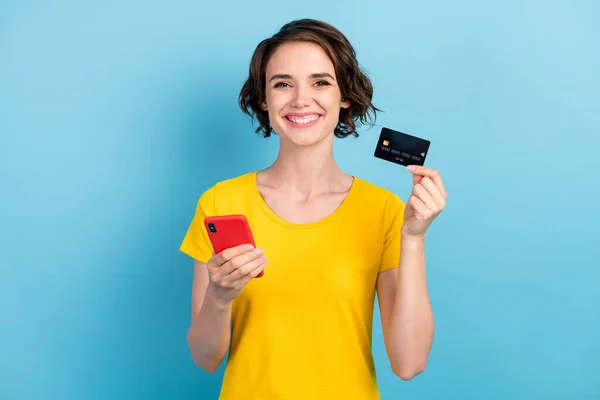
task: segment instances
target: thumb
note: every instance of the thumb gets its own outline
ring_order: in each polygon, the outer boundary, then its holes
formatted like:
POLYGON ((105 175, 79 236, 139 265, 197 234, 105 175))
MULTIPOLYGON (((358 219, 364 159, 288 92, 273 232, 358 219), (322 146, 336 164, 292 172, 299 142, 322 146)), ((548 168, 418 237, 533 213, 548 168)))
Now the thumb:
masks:
POLYGON ((413 185, 414 185, 420 182, 422 178, 422 177, 423 176, 419 175, 413 173, 413 185))

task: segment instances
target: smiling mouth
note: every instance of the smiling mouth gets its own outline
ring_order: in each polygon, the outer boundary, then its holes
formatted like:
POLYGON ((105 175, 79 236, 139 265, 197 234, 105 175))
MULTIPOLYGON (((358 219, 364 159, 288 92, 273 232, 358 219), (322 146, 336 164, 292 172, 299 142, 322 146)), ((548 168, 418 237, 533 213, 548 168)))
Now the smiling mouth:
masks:
POLYGON ((285 118, 294 123, 302 125, 303 124, 308 124, 315 121, 320 118, 320 114, 316 114, 307 116, 303 117, 287 116, 285 118))

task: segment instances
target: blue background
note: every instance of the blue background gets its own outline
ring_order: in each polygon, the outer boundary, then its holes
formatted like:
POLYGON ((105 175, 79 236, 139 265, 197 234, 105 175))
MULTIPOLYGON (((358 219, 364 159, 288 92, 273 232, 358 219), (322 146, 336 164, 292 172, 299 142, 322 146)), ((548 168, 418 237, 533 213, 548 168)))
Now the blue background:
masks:
POLYGON ((436 317, 436 337, 425 373, 406 383, 393 375, 386 360, 378 315, 374 322, 374 351, 383 399, 600 399, 600 274, 599 270, 600 106, 599 2, 590 1, 416 2, 378 1, 347 3, 308 1, 299 3, 218 1, 126 2, 12 1, 0 5, 0 244, 0 399, 216 399, 224 366, 211 376, 193 365, 184 337, 189 324, 192 261, 177 251, 200 195, 213 182, 270 165, 277 153, 278 139, 261 140, 235 103, 256 44, 293 18, 321 18, 343 30, 355 47, 360 61, 373 80, 376 105, 384 110, 373 129, 362 128, 360 139, 337 140, 335 153, 343 169, 394 191, 406 200, 412 181, 404 169, 371 157, 382 125, 432 140, 428 165, 441 170, 449 195, 448 207, 431 228, 427 241, 429 289, 436 317))

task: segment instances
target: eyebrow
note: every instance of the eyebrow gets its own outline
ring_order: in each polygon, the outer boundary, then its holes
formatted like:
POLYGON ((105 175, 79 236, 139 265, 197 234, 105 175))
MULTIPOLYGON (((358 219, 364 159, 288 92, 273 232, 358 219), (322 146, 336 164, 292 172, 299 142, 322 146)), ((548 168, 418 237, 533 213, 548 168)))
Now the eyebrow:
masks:
MULTIPOLYGON (((335 81, 335 79, 331 74, 327 73, 315 73, 310 76, 311 79, 321 78, 325 78, 328 77, 335 81)), ((287 74, 275 74, 270 78, 269 82, 270 82, 276 79, 291 79, 292 77, 291 75, 287 74)))

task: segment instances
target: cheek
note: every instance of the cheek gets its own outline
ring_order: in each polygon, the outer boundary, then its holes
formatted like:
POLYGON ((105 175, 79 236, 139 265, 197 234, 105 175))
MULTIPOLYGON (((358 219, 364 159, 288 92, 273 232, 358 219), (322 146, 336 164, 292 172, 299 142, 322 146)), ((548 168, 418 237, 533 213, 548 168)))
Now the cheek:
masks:
POLYGON ((336 95, 332 93, 324 93, 320 96, 317 96, 317 100, 323 108, 330 112, 340 107, 341 100, 341 96, 336 95))
POLYGON ((278 106, 284 105, 289 99, 287 98, 290 97, 283 92, 278 92, 271 90, 267 90, 265 97, 270 107, 274 109, 278 106))
POLYGON ((340 111, 340 99, 333 96, 329 96, 320 100, 320 104, 322 108, 326 110, 327 115, 326 116, 328 120, 338 120, 340 111))

